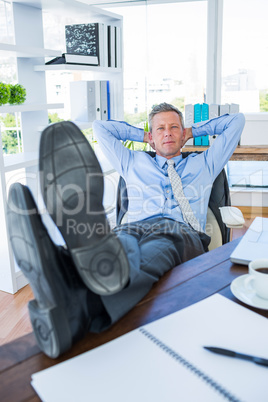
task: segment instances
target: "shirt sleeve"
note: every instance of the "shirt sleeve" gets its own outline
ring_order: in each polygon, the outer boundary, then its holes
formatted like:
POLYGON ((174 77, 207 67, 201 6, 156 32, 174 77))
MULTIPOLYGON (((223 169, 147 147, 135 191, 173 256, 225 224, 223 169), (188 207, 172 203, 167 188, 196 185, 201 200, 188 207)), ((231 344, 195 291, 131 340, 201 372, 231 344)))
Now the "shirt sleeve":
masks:
POLYGON ((206 135, 212 136, 216 134, 218 136, 211 146, 203 153, 207 164, 209 167, 211 175, 215 179, 226 164, 232 155, 237 146, 245 124, 245 116, 241 113, 236 114, 224 115, 223 116, 207 121, 194 124, 192 128, 193 138, 206 135))
POLYGON ((125 171, 128 169, 134 156, 134 151, 127 148, 121 142, 127 140, 134 141, 143 142, 144 136, 144 130, 132 126, 125 122, 122 122, 110 120, 105 121, 97 120, 93 122, 93 131, 99 145, 100 145, 101 149, 104 154, 120 175, 124 176, 125 171))

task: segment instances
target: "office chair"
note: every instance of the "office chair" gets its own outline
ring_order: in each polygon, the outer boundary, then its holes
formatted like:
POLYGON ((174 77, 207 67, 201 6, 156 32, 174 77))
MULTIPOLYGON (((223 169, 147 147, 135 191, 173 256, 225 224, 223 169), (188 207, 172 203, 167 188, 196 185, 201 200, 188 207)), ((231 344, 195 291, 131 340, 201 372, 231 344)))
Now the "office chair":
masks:
MULTIPOLYGON (((238 228, 242 227, 244 223, 244 219, 240 210, 237 208, 231 206, 229 187, 225 169, 223 169, 214 181, 212 188, 208 207, 206 229, 206 233, 212 238, 209 247, 208 246, 209 251, 222 245, 230 241, 230 230, 233 228, 238 228)), ((116 224, 118 225, 126 222, 126 219, 128 207, 128 198, 126 184, 124 179, 120 176, 117 191, 116 214, 116 224)), ((182 157, 184 158, 188 156, 191 152, 182 152, 182 157)), ((147 151, 147 152, 151 157, 155 157, 155 152, 147 151)))

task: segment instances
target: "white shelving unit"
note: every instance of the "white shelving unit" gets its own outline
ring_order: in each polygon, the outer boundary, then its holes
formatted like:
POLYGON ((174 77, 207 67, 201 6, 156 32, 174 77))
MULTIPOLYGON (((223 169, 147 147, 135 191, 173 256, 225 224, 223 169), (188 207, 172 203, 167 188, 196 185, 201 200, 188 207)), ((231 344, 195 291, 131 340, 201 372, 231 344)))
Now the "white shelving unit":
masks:
POLYGON ((12 154, 4 157, 4 171, 6 172, 10 172, 14 170, 21 169, 23 168, 37 165, 38 161, 38 153, 36 152, 29 152, 27 153, 12 154))
POLYGON ((24 103, 26 104, 19 105, 1 106, 0 109, 0 113, 5 113, 24 112, 30 112, 47 110, 52 109, 59 109, 64 107, 64 103, 46 104, 42 104, 34 103, 30 104, 24 103))
POLYGON ((56 57, 61 55, 59 51, 48 49, 34 48, 36 47, 19 46, 10 44, 0 43, 0 50, 2 55, 6 52, 9 56, 22 57, 22 58, 37 57, 56 57))
POLYGON ((122 68, 103 67, 95 66, 81 65, 61 64, 63 65, 57 64, 59 65, 40 65, 34 66, 34 70, 37 71, 86 71, 90 71, 96 73, 105 73, 112 74, 110 73, 121 74, 122 72, 122 68))
MULTIPOLYGON (((18 82, 26 88, 27 97, 24 105, 0 106, 0 114, 17 112, 21 114, 22 147, 24 153, 13 155, 4 155, 1 151, 0 158, 0 218, 2 229, 2 233, 0 245, 0 290, 13 293, 28 283, 16 265, 10 245, 7 230, 6 214, 7 192, 10 183, 14 178, 27 184, 30 188, 39 205, 40 198, 39 193, 38 173, 37 169, 38 163, 38 151, 41 132, 48 124, 48 111, 67 107, 62 103, 47 103, 46 86, 47 72, 52 71, 60 73, 64 71, 77 72, 90 72, 94 79, 100 79, 109 80, 111 85, 111 117, 115 119, 123 119, 123 83, 122 68, 114 68, 93 66, 63 65, 45 65, 45 57, 59 57, 65 50, 44 49, 43 12, 47 12, 62 15, 73 19, 76 24, 75 18, 80 18, 80 23, 101 22, 122 27, 122 17, 104 10, 89 5, 83 0, 12 0, 15 37, 15 45, 0 43, 0 57, 12 56, 16 57, 18 82)), ((80 122, 81 129, 90 127, 93 122, 80 122)), ((2 151, 2 138, 0 134, 0 145, 2 151)), ((60 29, 64 29, 64 24, 60 29)))

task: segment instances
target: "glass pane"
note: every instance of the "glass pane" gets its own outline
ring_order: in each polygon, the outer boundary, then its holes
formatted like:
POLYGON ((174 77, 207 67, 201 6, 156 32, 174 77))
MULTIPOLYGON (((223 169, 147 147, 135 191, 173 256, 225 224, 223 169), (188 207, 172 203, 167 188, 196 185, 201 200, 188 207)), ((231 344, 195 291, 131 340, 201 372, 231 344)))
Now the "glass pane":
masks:
POLYGON ((266 161, 229 161, 227 169, 228 173, 228 180, 230 186, 239 187, 268 187, 268 167, 266 161))
POLYGON ((6 1, 0 0, 0 43, 8 43, 13 44, 14 42, 14 31, 12 15, 12 4, 6 1))
POLYGON ((119 7, 110 9, 111 11, 123 15, 124 55, 124 99, 125 119, 130 123, 143 125, 147 115, 153 105, 162 102, 168 102, 178 106, 182 111, 186 103, 203 103, 206 84, 207 13, 207 1, 194 2, 119 7))
POLYGON ((222 68, 222 103, 239 103, 241 112, 251 112, 268 111, 268 33, 267 26, 268 4, 267 0, 254 0, 249 1, 241 0, 224 0, 223 29, 223 45, 222 68))
POLYGON ((16 61, 15 57, 9 57, 7 52, 3 57, 1 57, 0 70, 0 82, 7 83, 12 83, 16 82, 17 78, 16 61))
POLYGON ((22 153, 22 143, 20 123, 20 118, 18 113, 6 113, 0 115, 0 128, 2 140, 2 148, 4 155, 11 154, 22 153))

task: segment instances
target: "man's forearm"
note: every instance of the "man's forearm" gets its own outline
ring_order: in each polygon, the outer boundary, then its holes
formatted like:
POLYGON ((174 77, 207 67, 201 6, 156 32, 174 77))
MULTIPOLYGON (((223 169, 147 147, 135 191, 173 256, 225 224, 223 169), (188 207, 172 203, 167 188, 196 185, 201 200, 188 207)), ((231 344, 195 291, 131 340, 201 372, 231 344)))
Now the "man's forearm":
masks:
POLYGON ((131 151, 127 148, 123 146, 122 141, 130 140, 133 141, 138 141, 142 142, 144 137, 144 130, 131 126, 124 122, 113 121, 112 120, 108 121, 93 121, 93 128, 94 134, 104 154, 118 172, 122 177, 124 175, 124 171, 128 168, 131 157, 131 151))
POLYGON ((188 128, 185 128, 184 131, 184 136, 182 144, 183 147, 189 139, 193 138, 192 127, 188 128))
POLYGON ((238 144, 245 122, 245 118, 243 114, 239 113, 240 114, 226 115, 213 119, 204 123, 202 122, 193 126, 193 134, 194 138, 204 135, 218 135, 216 140, 203 154, 209 167, 212 177, 216 178, 217 176, 228 161, 233 153, 238 144))
POLYGON ((103 121, 97 120, 93 122, 93 129, 97 137, 104 137, 111 136, 119 140, 125 141, 128 140, 134 141, 143 142, 144 136, 144 130, 136 127, 132 126, 125 122, 111 120, 103 121))
POLYGON ((230 127, 230 131, 234 134, 241 129, 242 131, 244 124, 244 116, 240 113, 241 114, 225 115, 203 122, 195 123, 192 128, 193 132, 193 138, 197 137, 207 135, 211 136, 216 134, 220 135, 225 132, 230 127))

